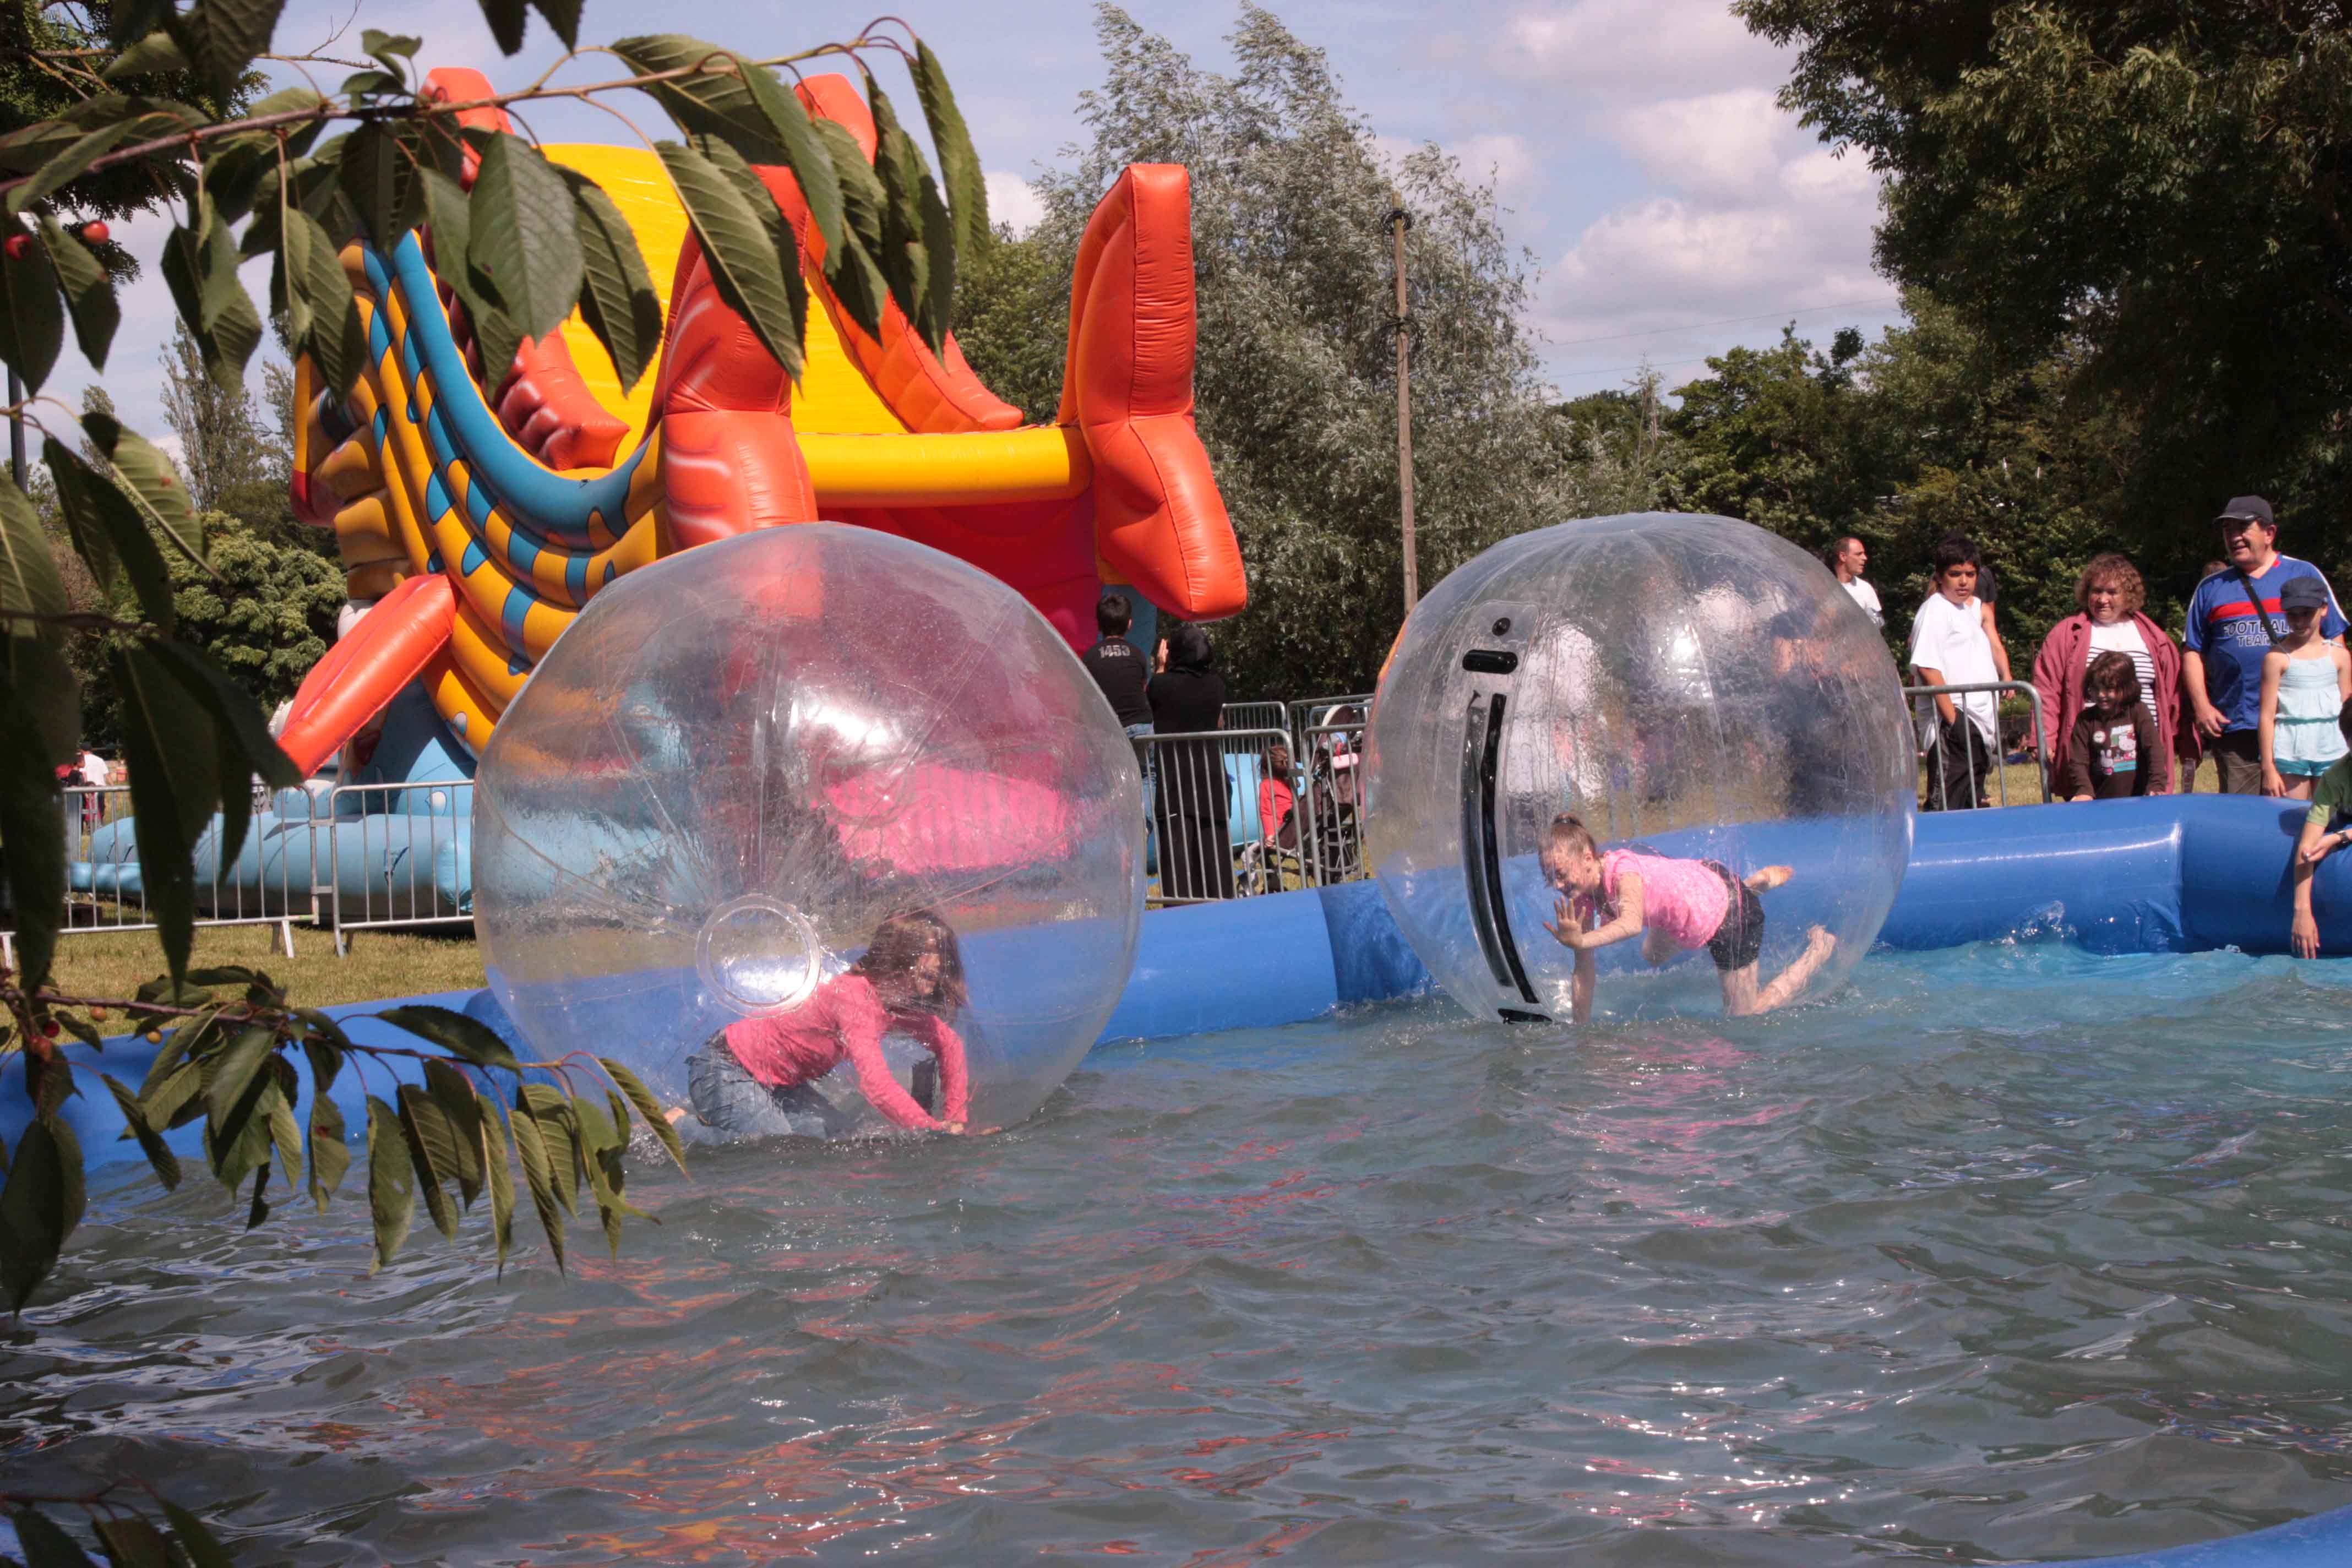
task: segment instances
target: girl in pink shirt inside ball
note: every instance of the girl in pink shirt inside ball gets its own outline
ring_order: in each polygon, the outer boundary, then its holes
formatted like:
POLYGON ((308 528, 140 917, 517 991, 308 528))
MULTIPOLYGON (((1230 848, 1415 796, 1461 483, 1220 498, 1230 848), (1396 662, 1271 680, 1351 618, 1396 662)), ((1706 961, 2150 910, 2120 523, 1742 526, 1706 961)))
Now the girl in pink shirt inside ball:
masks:
POLYGON ((1792 874, 1790 866, 1765 867, 1741 880, 1717 861, 1671 858, 1633 849, 1602 849, 1577 816, 1561 813, 1548 827, 1540 858, 1545 882, 1556 891, 1555 920, 1544 923, 1559 942, 1578 952, 1571 986, 1572 1019, 1580 1025, 1589 1020, 1596 975, 1592 951, 1643 932, 1643 959, 1656 966, 1685 952, 1706 948, 1717 967, 1726 1014, 1738 1017, 1773 1010, 1793 1001, 1834 951, 1835 938, 1819 924, 1809 927, 1806 948, 1768 985, 1759 985, 1764 913, 1758 895, 1784 884, 1792 874))

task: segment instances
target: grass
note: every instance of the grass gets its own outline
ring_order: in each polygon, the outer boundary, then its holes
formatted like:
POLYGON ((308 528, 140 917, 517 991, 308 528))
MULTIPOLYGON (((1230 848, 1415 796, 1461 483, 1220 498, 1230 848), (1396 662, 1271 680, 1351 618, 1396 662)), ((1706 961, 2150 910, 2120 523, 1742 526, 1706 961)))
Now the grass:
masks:
MULTIPOLYGON (((337 959, 331 932, 297 923, 292 927, 296 957, 289 961, 278 945, 278 927, 268 925, 198 927, 190 967, 239 964, 265 971, 301 1005, 319 1006, 481 986, 485 982, 479 950, 468 927, 454 926, 415 931, 360 931, 350 934, 350 956, 337 959)), ((68 994, 127 997, 166 967, 154 931, 68 934, 59 942, 55 984, 68 994)))
MULTIPOLYGON (((1996 805, 2003 804, 2003 791, 2006 787, 2006 804, 2015 805, 2041 804, 2042 798, 2040 775, 2033 763, 2007 763, 1988 774, 1985 788, 1988 798, 1996 805)), ((2218 790, 2218 767, 2212 757, 2201 759, 2195 779, 2195 792, 2210 794, 2218 790)), ((1919 777, 1919 792, 1925 795, 1925 773, 1923 766, 1919 777)), ((2053 800, 2062 798, 2056 794, 2057 781, 2053 781, 2053 800)))

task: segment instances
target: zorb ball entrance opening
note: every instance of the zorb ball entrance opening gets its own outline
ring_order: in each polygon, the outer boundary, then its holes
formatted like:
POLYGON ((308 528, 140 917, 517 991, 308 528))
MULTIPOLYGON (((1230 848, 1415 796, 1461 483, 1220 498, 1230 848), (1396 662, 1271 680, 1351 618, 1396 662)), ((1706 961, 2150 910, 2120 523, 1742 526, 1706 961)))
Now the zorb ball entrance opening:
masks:
POLYGON ((1136 757, 1106 701, 1059 635, 1011 587, 939 552, 871 530, 820 524, 766 529, 663 559, 600 590, 538 666, 498 725, 477 778, 474 853, 477 920, 492 990, 542 1058, 579 1050, 621 1058, 670 1103, 699 1109, 688 1058, 708 1061, 732 1025, 754 1028, 772 1048, 742 1058, 769 1075, 814 1058, 878 1018, 888 1081, 861 1076, 851 1056, 793 1086, 791 1129, 845 1136, 916 1123, 886 1112, 910 1100, 944 1122, 942 1026, 961 1042, 971 1126, 1005 1125, 1031 1114, 1093 1044, 1127 982, 1141 911, 1144 814, 1136 757))
MULTIPOLYGON (((1653 512, 1563 523, 1503 542, 1452 574, 1411 615, 1378 693, 1369 729, 1367 843, 1386 901, 1409 942, 1440 984, 1474 1015, 1519 1021, 1569 1018, 1575 954, 1548 930, 1561 911, 1538 859, 1556 816, 1575 816, 1602 847, 1716 863, 1734 882, 1779 865, 1792 874, 1762 895, 1761 973, 1780 973, 1825 931, 1836 945, 1803 988, 1817 998, 1839 984, 1871 944, 1892 905, 1909 852, 1915 761, 1896 668, 1877 630, 1822 563, 1777 536, 1731 519, 1653 512)), ((1598 1016, 1722 1008, 1707 950, 1665 953, 1639 938, 1598 950, 1598 1016)))

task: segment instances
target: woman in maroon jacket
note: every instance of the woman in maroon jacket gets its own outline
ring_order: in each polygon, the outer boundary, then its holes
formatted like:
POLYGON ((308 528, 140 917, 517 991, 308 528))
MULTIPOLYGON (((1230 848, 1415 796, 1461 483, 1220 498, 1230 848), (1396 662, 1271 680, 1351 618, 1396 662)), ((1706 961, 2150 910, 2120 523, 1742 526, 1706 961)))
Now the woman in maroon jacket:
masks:
POLYGON ((2146 586, 2128 557, 2109 552, 2095 556, 2084 566, 2076 589, 2080 612, 2060 622, 2046 637, 2034 662, 2032 678, 2042 705, 2046 763, 2053 778, 2063 773, 2075 723, 2084 706, 2085 674, 2092 660, 2103 652, 2116 651, 2131 656, 2141 684, 2141 699, 2154 719, 2158 741, 2148 793, 2174 793, 2174 758, 2181 759, 2192 774, 2200 750, 2180 678, 2181 658, 2178 643, 2143 611, 2146 586))

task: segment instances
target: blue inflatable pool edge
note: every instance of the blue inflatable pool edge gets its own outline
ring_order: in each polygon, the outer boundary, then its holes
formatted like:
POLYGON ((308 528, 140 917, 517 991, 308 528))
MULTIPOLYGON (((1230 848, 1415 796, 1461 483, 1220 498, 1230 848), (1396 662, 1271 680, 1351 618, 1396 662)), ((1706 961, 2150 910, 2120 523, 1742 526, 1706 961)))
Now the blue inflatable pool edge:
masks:
MULTIPOLYGON (((1919 816, 1902 889, 1880 937, 1885 946, 1923 951, 2057 930, 2095 952, 2175 952, 2224 948, 2273 953, 2287 950, 2291 858, 2305 807, 2257 797, 2187 796, 1919 816)), ((1391 922, 1376 883, 1362 883, 1155 911, 1144 919, 1134 970, 1102 1042, 1160 1039, 1301 1022, 1345 1006, 1409 996, 1429 987, 1429 975, 1391 922)), ((2352 1562, 2352 1507, 2231 1539, 2097 1562, 2099 1568, 2338 1568, 2352 1562)), ((361 1043, 410 1044, 410 1036, 370 1016, 395 1005, 425 1003, 457 1008, 514 1039, 512 1026, 489 993, 477 989, 329 1007, 361 1043)), ((2352 856, 2337 856, 2321 868, 2314 890, 2324 952, 2352 952, 2352 856)), ((67 1108, 91 1166, 137 1159, 109 1096, 83 1094, 67 1108)), ((134 1084, 144 1074, 154 1049, 135 1037, 116 1037, 92 1066, 134 1084)), ((27 1118, 19 1058, 0 1059, 0 1131, 13 1143, 27 1118)), ((364 1127, 356 1074, 344 1073, 334 1089, 349 1125, 364 1127)), ((196 1153, 199 1128, 189 1126, 170 1140, 184 1156, 196 1153)), ((407 1077, 415 1063, 383 1058, 407 1077)))

